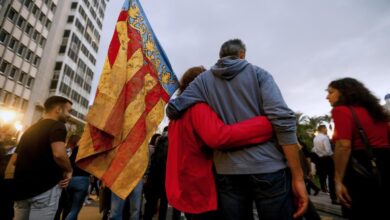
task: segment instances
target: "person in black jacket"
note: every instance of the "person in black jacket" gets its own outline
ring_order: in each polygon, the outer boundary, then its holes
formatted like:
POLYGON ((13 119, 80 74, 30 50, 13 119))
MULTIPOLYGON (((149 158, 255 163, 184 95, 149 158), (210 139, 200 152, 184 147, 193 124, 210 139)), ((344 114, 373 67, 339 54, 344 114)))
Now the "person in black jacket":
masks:
POLYGON ((0 219, 8 220, 12 220, 14 215, 13 203, 11 187, 12 185, 12 179, 5 179, 5 171, 12 154, 9 153, 9 146, 12 146, 16 143, 13 143, 11 133, 10 126, 2 126, 0 133, 0 219))

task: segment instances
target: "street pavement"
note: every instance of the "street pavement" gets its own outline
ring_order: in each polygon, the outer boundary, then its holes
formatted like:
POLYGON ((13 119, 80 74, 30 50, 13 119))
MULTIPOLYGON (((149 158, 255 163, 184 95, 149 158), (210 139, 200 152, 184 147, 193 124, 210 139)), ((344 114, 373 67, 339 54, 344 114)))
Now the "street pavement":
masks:
MULTIPOLYGON (((341 206, 332 204, 330 199, 329 194, 321 192, 316 196, 311 195, 310 198, 317 210, 322 220, 347 220, 344 218, 342 218, 341 206)), ((85 204, 80 213, 78 219, 83 220, 101 220, 103 216, 99 213, 98 202, 97 198, 92 196, 93 200, 90 200, 90 204, 85 204)), ((170 220, 171 218, 172 209, 169 207, 168 213, 167 220, 170 220)), ((254 210, 254 214, 258 220, 256 210, 254 210)), ((181 218, 184 220, 184 216, 181 218)))
POLYGON ((329 195, 330 194, 321 192, 316 196, 312 195, 311 194, 310 199, 316 208, 321 217, 322 220, 346 220, 346 218, 342 218, 342 214, 341 205, 335 205, 331 203, 331 200, 329 195))

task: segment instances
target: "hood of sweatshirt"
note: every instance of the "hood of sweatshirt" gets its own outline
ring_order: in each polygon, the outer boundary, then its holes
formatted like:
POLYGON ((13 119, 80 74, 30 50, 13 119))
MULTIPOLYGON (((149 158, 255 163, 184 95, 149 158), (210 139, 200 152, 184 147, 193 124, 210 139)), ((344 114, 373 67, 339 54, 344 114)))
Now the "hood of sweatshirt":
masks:
POLYGON ((233 57, 225 57, 220 59, 219 59, 216 64, 212 67, 211 68, 212 73, 217 77, 222 78, 226 80, 230 80, 234 78, 237 75, 249 64, 246 60, 233 57))

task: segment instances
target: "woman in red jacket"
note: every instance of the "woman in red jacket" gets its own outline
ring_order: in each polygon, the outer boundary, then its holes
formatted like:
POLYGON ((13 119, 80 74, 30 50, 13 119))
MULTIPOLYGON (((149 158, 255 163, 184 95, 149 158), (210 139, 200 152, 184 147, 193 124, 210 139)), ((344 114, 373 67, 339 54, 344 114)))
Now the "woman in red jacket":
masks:
POLYGON ((350 219, 389 219, 390 215, 388 211, 390 207, 390 151, 389 136, 390 132, 389 125, 389 116, 380 104, 378 99, 360 82, 352 78, 344 78, 330 82, 327 90, 328 94, 327 98, 333 107, 332 111, 332 115, 335 125, 335 129, 333 139, 336 145, 334 154, 335 168, 335 177, 336 193, 344 206, 351 208, 350 219), (376 164, 382 177, 381 185, 374 179, 368 179, 361 175, 352 168, 350 158, 353 157, 360 163, 364 165, 370 170, 372 166, 369 161, 369 157, 362 138, 359 134, 358 126, 354 118, 354 115, 363 129, 369 143, 373 150, 373 154, 376 159, 376 164))
MULTIPOLYGON (((181 211, 185 212, 187 216, 192 220, 199 219, 219 219, 213 211, 217 210, 217 195, 213 170, 212 149, 225 149, 260 143, 272 138, 272 126, 266 117, 262 116, 257 117, 231 125, 226 125, 221 121, 213 110, 206 103, 197 103, 187 110, 180 119, 171 121, 169 125, 168 136, 169 143, 166 176, 166 191, 169 204, 181 211)), ((193 67, 186 71, 181 80, 180 93, 184 90, 194 78, 206 70, 202 67, 193 67)))

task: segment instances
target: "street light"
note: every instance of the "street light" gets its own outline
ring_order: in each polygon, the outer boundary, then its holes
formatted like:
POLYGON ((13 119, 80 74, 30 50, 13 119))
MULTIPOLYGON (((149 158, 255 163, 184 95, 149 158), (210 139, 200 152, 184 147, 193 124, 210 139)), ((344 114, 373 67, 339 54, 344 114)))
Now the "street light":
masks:
POLYGON ((9 110, 0 110, 0 116, 2 120, 2 122, 7 123, 9 123, 13 121, 16 117, 16 112, 9 110))

